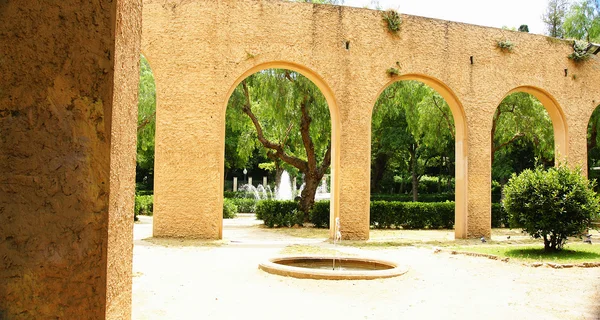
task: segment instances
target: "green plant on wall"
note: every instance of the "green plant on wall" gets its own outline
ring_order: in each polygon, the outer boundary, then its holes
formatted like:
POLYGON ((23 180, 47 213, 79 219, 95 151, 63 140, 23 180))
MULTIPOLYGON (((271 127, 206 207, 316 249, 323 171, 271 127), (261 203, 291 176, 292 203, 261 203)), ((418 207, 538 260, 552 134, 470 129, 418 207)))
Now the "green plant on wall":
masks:
POLYGON ((387 24, 388 30, 393 33, 397 33, 400 29, 401 23, 402 25, 402 20, 399 13, 396 11, 391 9, 384 12, 383 13, 383 19, 387 24))
POLYGON ((497 47, 503 51, 510 52, 512 52, 515 46, 511 41, 504 39, 505 40, 500 40, 496 42, 497 47))
POLYGON ((587 41, 575 40, 573 44, 573 46, 574 52, 569 55, 568 58, 576 62, 579 62, 587 60, 590 56, 588 52, 587 51, 588 45, 587 41))
POLYGON ((392 68, 387 69, 386 71, 389 76, 392 77, 398 76, 400 72, 401 71, 397 68, 392 67, 392 68))

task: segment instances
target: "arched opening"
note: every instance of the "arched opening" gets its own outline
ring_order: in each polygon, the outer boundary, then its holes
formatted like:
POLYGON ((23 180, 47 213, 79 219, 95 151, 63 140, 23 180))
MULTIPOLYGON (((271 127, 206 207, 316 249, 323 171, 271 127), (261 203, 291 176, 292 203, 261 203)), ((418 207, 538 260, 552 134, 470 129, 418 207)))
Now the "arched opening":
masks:
POLYGON ((537 166, 549 167, 567 157, 566 138, 567 131, 565 118, 557 102, 546 92, 538 88, 524 86, 510 91, 499 104, 494 114, 490 136, 492 179, 491 187, 492 209, 491 226, 494 228, 509 227, 509 221, 501 206, 502 190, 512 175, 537 166))
POLYGON ((134 218, 137 222, 141 216, 151 216, 153 212, 154 182, 155 135, 156 127, 156 86, 153 72, 149 62, 145 56, 141 53, 140 58, 140 79, 138 87, 138 110, 137 133, 136 166, 136 190, 134 210, 134 218))
POLYGON ((600 190, 598 183, 600 180, 600 138, 598 134, 598 131, 600 127, 600 104, 594 110, 589 120, 587 130, 587 171, 588 179, 592 180, 596 180, 595 192, 599 192, 600 190))
MULTIPOLYGON (((254 67, 239 77, 228 94, 224 123, 224 164, 223 171, 224 195, 224 211, 232 201, 229 197, 248 197, 258 201, 267 198, 297 202, 298 212, 295 219, 290 217, 288 223, 308 222, 312 219, 310 213, 317 200, 330 200, 327 210, 331 214, 321 226, 329 224, 335 219, 337 204, 337 178, 335 174, 338 163, 338 117, 332 92, 318 76, 306 68, 286 62, 273 62, 254 67)), ((241 202, 236 203, 247 211, 249 207, 241 202)), ((269 225, 266 217, 259 216, 265 223, 269 225)))
MULTIPOLYGON (((405 225, 400 221, 396 223, 384 222, 381 227, 390 226, 416 228, 451 228, 454 224, 455 238, 466 238, 467 163, 466 130, 465 116, 462 106, 450 89, 438 80, 424 75, 412 74, 398 77, 386 85, 379 95, 372 114, 371 147, 372 162, 371 183, 372 200, 387 197, 391 200, 441 202, 448 200, 455 200, 454 209, 445 223, 440 223, 436 216, 435 222, 418 219, 419 223, 410 222, 407 216, 405 225), (396 194, 392 196, 376 196, 375 191, 396 194), (409 189, 410 195, 397 195, 401 193, 406 194, 409 189)), ((372 211, 372 221, 379 228, 377 218, 372 211)))

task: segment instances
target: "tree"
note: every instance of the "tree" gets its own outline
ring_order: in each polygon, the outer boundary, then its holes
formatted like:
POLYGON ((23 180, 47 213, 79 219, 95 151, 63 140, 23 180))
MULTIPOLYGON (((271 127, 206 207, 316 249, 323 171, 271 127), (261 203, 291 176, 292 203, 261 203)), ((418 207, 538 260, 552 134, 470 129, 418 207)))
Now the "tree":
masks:
POLYGON ((565 18, 563 25, 566 37, 568 37, 589 42, 600 42, 600 1, 588 0, 582 0, 572 5, 565 18))
POLYGON ((536 239, 543 238, 546 252, 557 251, 562 249, 568 237, 580 235, 588 229, 592 219, 598 215, 600 197, 593 190, 593 184, 583 177, 580 169, 571 170, 564 163, 557 167, 552 167, 546 170, 539 166, 535 170, 527 169, 519 175, 514 174, 505 188, 505 198, 503 203, 511 224, 520 227, 536 239))
POLYGON ((588 124, 587 137, 587 144, 588 166, 588 175, 589 179, 600 179, 600 171, 591 168, 596 168, 600 167, 600 137, 598 134, 598 130, 600 126, 600 107, 597 107, 594 111, 591 116, 588 124))
POLYGON ((522 24, 524 25, 519 26, 518 31, 520 32, 524 32, 528 33, 529 31, 528 25, 522 24))
POLYGON ((490 137, 491 141, 491 152, 492 174, 494 179, 503 180, 519 169, 531 167, 531 163, 521 161, 533 152, 533 156, 539 161, 547 165, 552 163, 554 156, 554 139, 551 119, 542 104, 536 98, 529 94, 521 92, 516 92, 506 97, 497 108, 493 118, 492 128, 490 137), (515 159, 515 155, 520 155, 517 160, 522 162, 520 166, 514 162, 506 161, 515 159), (495 161, 499 158, 503 161, 495 161))
MULTIPOLYGON (((371 185, 373 191, 380 191, 379 184, 384 178, 384 172, 391 169, 396 174, 403 176, 405 172, 409 172, 412 187, 413 201, 418 201, 418 190, 419 182, 429 164, 436 159, 449 159, 453 157, 454 139, 454 123, 449 107, 437 92, 420 82, 412 81, 401 81, 393 84, 386 88, 377 101, 373 111, 372 128, 372 178, 371 185)), ((440 161, 440 163, 449 163, 450 161, 440 161)))
POLYGON ((547 34, 552 37, 559 38, 563 38, 564 34, 563 24, 568 6, 569 4, 569 0, 549 0, 545 14, 542 17, 543 22, 546 24, 547 34))
POLYGON ((295 168, 304 175, 305 186, 301 193, 300 208, 304 213, 305 220, 308 221, 310 209, 312 208, 317 187, 324 175, 328 171, 331 161, 331 145, 330 138, 331 126, 328 107, 325 98, 317 87, 307 78, 296 72, 278 69, 269 69, 252 75, 244 80, 234 91, 229 101, 229 108, 234 112, 244 114, 251 123, 256 140, 260 143, 268 158, 274 161, 280 161, 295 168))
POLYGON ((141 182, 146 188, 153 189, 154 152, 155 148, 155 139, 156 99, 156 91, 154 78, 149 64, 145 57, 141 55, 140 60, 140 79, 138 91, 138 108, 137 139, 136 182, 141 182))

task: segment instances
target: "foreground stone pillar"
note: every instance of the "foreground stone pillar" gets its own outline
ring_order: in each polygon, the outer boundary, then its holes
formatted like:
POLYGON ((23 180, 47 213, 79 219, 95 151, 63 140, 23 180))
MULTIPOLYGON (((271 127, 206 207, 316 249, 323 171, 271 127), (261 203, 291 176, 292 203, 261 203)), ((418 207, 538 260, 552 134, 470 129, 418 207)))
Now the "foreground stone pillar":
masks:
POLYGON ((133 0, 86 2, 68 0, 59 2, 4 2, 0 3, 0 141, 0 260, 0 319, 104 319, 129 319, 131 312, 132 209, 133 205, 136 131, 136 107, 141 19, 141 1, 133 0))

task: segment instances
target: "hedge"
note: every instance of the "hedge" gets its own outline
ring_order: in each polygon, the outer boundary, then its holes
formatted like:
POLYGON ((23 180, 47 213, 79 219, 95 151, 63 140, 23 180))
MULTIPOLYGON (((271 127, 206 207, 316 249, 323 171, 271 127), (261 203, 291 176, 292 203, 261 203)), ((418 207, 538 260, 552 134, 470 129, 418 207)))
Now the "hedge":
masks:
POLYGON ((153 195, 136 195, 135 197, 134 208, 134 221, 138 220, 137 216, 140 215, 147 215, 152 216, 153 214, 153 195))
POLYGON ((235 218, 238 212, 238 208, 236 204, 230 199, 224 199, 223 206, 223 217, 224 219, 228 219, 235 218))
POLYGON ((299 209, 297 201, 291 201, 263 200, 258 203, 256 207, 256 215, 257 219, 262 220, 267 227, 289 227, 303 223, 303 213, 299 209))
MULTIPOLYGON (((415 229, 452 229, 454 225, 455 211, 455 202, 449 202, 433 203, 372 201, 370 207, 370 225, 376 229, 392 228, 415 229)), ((257 219, 264 219, 266 227, 277 227, 290 226, 302 223, 302 216, 299 212, 296 201, 281 201, 269 200, 259 202, 256 211, 257 219)), ((330 201, 317 201, 310 212, 310 222, 318 228, 329 228, 330 214, 330 201)), ((492 204, 492 228, 509 227, 507 214, 500 204, 492 204)))
POLYGON ((229 199, 225 198, 228 200, 232 201, 238 208, 237 212, 242 213, 255 213, 257 201, 253 199, 243 198, 233 198, 229 199))
MULTIPOLYGON (((371 194, 371 201, 387 201, 408 202, 412 202, 412 194, 371 194)), ((418 202, 437 202, 454 201, 455 198, 454 193, 437 193, 433 194, 419 194, 418 198, 418 202)))

